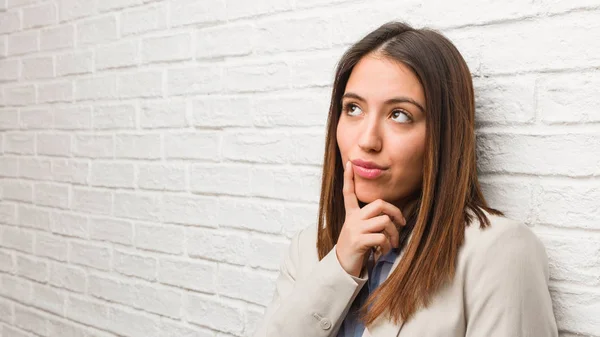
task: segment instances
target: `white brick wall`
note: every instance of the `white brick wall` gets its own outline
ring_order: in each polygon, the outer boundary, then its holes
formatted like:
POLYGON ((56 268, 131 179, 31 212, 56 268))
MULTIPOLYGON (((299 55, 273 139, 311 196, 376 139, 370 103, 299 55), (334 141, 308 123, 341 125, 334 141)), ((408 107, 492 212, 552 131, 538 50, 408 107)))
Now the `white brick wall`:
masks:
POLYGON ((599 0, 513 2, 456 0, 452 1, 246 0, 0 0, 0 336, 145 336, 251 336, 272 294, 278 265, 293 233, 315 221, 325 125, 334 66, 344 50, 353 42, 385 21, 398 19, 439 29, 455 42, 470 65, 476 87, 481 180, 489 201, 512 217, 526 221, 544 241, 550 258, 551 289, 561 336, 600 336, 600 95, 600 4, 599 0))

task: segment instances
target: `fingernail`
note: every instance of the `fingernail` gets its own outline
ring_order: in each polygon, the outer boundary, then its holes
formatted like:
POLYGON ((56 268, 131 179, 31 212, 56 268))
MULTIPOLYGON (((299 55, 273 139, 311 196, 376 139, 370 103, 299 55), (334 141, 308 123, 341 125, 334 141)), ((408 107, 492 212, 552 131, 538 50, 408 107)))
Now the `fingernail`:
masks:
POLYGON ((347 161, 345 165, 345 168, 346 170, 350 168, 349 167, 350 161, 347 161))

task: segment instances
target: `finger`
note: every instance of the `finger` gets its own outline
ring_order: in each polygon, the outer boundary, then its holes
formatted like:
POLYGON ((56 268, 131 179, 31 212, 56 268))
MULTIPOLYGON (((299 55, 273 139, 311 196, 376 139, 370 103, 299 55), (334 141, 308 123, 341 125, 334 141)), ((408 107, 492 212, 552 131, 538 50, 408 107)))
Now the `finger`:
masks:
POLYGON ((364 233, 372 233, 383 232, 388 238, 394 248, 397 248, 399 245, 399 234, 398 230, 388 215, 385 214, 366 220, 366 224, 363 228, 364 233))
POLYGON ((360 209, 357 198, 355 194, 352 164, 349 160, 345 166, 344 172, 343 187, 343 195, 345 208, 347 214, 358 209, 360 209))
POLYGON ((367 233, 369 234, 364 234, 360 237, 362 238, 361 244, 366 247, 372 247, 381 246, 382 251, 387 252, 391 249, 391 245, 389 240, 385 234, 381 233, 367 233))
POLYGON ((375 217, 383 213, 389 215, 392 221, 400 226, 406 225, 406 220, 399 208, 392 204, 381 199, 377 199, 377 200, 368 204, 361 209, 361 219, 367 219, 375 217))

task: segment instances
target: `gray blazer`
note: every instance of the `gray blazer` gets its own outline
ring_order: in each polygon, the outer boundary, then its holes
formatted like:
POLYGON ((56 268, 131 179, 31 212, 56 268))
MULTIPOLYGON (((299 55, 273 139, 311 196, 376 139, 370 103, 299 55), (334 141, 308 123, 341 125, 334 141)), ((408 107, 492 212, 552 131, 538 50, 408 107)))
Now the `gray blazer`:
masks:
MULTIPOLYGON (((459 252, 456 274, 452 283, 439 290, 428 307, 422 308, 409 320, 396 325, 382 315, 364 330, 363 337, 418 337, 422 336, 433 337, 556 337, 558 333, 548 286, 548 260, 543 244, 530 228, 520 222, 504 217, 491 215, 484 211, 491 221, 491 226, 482 231, 476 218, 465 232, 465 241, 459 252)), ((253 337, 290 337, 335 336, 352 302, 369 277, 365 269, 359 278, 346 273, 339 263, 334 247, 320 262, 316 251, 317 225, 304 228, 294 236, 281 264, 272 301, 267 307, 262 321, 255 332, 253 337)), ((397 266, 403 255, 403 250, 392 267, 390 275, 397 266)))

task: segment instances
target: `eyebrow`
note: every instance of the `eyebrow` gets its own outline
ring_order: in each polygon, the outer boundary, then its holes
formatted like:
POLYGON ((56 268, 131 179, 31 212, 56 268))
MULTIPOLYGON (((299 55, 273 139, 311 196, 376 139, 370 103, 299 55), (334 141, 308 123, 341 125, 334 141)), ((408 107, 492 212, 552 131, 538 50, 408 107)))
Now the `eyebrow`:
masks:
MULTIPOLYGON (((383 103, 385 104, 402 103, 410 103, 416 106, 417 106, 424 114, 425 110, 422 105, 417 102, 413 99, 408 97, 402 96, 398 97, 395 97, 387 100, 383 103)), ((347 92, 341 97, 344 98, 354 98, 361 101, 366 102, 366 100, 360 96, 356 94, 351 92, 347 92)))

